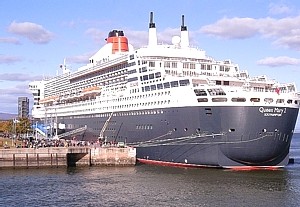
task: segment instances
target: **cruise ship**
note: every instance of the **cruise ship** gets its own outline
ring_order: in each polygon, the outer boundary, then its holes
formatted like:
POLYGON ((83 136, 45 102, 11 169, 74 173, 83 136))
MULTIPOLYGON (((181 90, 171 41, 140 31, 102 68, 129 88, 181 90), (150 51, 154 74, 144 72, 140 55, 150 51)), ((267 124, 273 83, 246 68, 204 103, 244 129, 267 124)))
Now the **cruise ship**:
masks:
POLYGON ((169 44, 159 44, 152 11, 150 17, 148 40, 147 46, 136 49, 131 45, 123 31, 117 30, 110 31, 106 39, 106 44, 90 58, 88 64, 72 72, 68 68, 65 63, 60 66, 62 73, 52 78, 32 82, 28 85, 34 95, 34 105, 31 113, 37 123, 47 123, 53 119, 54 130, 59 138, 82 140, 107 143, 122 143, 136 148, 137 160, 142 163, 162 165, 190 167, 218 167, 222 168, 267 167, 283 167, 288 164, 290 147, 298 114, 300 103, 300 96, 294 83, 280 83, 263 75, 256 77, 251 77, 246 70, 240 70, 239 65, 234 63, 230 59, 224 60, 218 60, 206 55, 205 51, 196 47, 192 47, 189 42, 189 33, 182 14, 181 21, 180 36, 173 36, 169 44))

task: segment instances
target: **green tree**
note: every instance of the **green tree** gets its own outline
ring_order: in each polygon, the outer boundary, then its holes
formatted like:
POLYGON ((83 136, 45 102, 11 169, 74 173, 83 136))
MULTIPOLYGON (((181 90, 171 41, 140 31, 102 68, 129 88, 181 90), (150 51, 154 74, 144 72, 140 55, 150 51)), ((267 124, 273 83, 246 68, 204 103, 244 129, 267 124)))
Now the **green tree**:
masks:
POLYGON ((29 131, 31 131, 31 126, 30 119, 28 118, 21 118, 17 121, 16 126, 16 133, 19 134, 25 134, 29 131))

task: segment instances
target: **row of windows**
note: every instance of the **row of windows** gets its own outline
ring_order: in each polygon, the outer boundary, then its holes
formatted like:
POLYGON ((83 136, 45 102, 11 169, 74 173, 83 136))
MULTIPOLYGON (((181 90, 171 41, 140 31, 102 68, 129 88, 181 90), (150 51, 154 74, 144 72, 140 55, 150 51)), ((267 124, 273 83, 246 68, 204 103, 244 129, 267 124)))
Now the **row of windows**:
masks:
POLYGON ((190 84, 188 79, 184 80, 175 81, 162 83, 161 83, 154 85, 153 85, 142 87, 142 92, 149 91, 164 89, 172 88, 175 87, 184 86, 188 86, 190 84))
MULTIPOLYGON (((227 102, 228 100, 227 98, 219 97, 217 98, 212 98, 212 102, 227 102)), ((246 98, 240 97, 235 97, 230 100, 233 102, 246 102, 246 98)), ((197 98, 198 102, 208 102, 208 98, 197 98)), ((268 103, 272 103, 274 100, 271 98, 266 98, 265 97, 264 102, 268 103)), ((250 102, 260 102, 260 98, 250 98, 250 102)), ((285 103, 285 100, 283 99, 277 99, 276 101, 277 105, 279 103, 285 103)), ((286 103, 291 104, 293 103, 293 100, 289 99, 286 103)), ((300 104, 300 100, 296 100, 295 99, 294 104, 300 104)))
MULTIPOLYGON (((222 81, 218 80, 216 80, 216 85, 222 85, 222 81)), ((227 85, 228 86, 229 85, 229 81, 223 81, 223 85, 227 85)))
POLYGON ((136 129, 141 130, 148 130, 153 129, 153 128, 152 124, 143 124, 139 125, 136 125, 136 129))
POLYGON ((222 88, 214 88, 210 89, 207 89, 207 91, 206 93, 206 90, 204 89, 194 89, 194 91, 197 97, 198 96, 207 96, 207 93, 208 92, 211 96, 213 96, 226 95, 226 94, 223 90, 222 88))
MULTIPOLYGON (((178 68, 178 62, 173 62, 167 61, 162 64, 164 64, 164 68, 178 68)), ((185 62, 182 64, 182 68, 185 69, 196 69, 196 63, 185 62)), ((211 70, 213 69, 213 65, 207 64, 201 64, 200 67, 201 70, 211 70)), ((219 67, 219 71, 224 72, 229 72, 230 70, 230 66, 218 65, 219 67)), ((149 67, 155 67, 156 62, 153 61, 149 61, 149 67)), ((215 65, 214 67, 215 71, 217 69, 217 65, 215 65)), ((160 68, 161 66, 161 61, 159 66, 160 68)))
POLYGON ((66 77, 58 77, 58 79, 47 84, 46 83, 45 92, 47 94, 54 94, 54 90, 57 93, 61 91, 66 91, 71 89, 76 90, 82 89, 86 87, 95 86, 106 85, 111 84, 115 82, 124 81, 125 79, 124 75, 127 74, 127 69, 125 68, 129 65, 127 63, 123 63, 108 68, 95 71, 85 75, 83 73, 82 75, 78 74, 76 74, 81 76, 75 77, 70 76, 70 80, 66 77), (56 88, 54 87, 59 85, 61 86, 65 86, 66 87, 56 88), (51 91, 49 90, 51 87, 51 91), (120 70, 123 69, 125 70, 120 70))
POLYGON ((160 78, 161 76, 161 72, 156 72, 158 73, 154 73, 147 75, 140 76, 140 80, 143 81, 150 80, 156 78, 160 78))

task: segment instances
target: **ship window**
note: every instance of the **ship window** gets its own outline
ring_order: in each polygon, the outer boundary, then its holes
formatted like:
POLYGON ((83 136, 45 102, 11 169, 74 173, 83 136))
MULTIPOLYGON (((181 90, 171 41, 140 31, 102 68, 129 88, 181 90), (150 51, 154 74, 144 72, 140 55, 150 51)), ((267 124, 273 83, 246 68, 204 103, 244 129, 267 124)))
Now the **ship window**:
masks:
POLYGON ((215 88, 213 89, 209 89, 207 90, 211 96, 220 95, 226 95, 226 94, 223 90, 222 88, 215 88))
POLYGON ((207 96, 207 94, 205 90, 203 89, 194 89, 194 91, 197 97, 198 96, 207 96))
POLYGON ((231 101, 234 102, 244 102, 247 100, 244 98, 236 97, 238 98, 232 98, 231 101))
POLYGON ((251 98, 250 101, 253 102, 260 102, 260 98, 251 98))
POLYGON ((198 102, 208 102, 208 99, 206 98, 198 98, 198 100, 197 98, 198 102))
POLYGON ((287 102, 289 104, 293 103, 291 102, 293 101, 289 99, 287 102))
POLYGON ((150 86, 145 86, 145 91, 150 91, 150 86))
POLYGON ((154 74, 149 74, 149 79, 154 79, 154 74))
POLYGON ((160 83, 161 84, 157 84, 157 89, 163 89, 163 85, 160 83))
POLYGON ((178 81, 172 81, 171 83, 171 87, 178 87, 178 81))
POLYGON ((143 78, 144 82, 146 80, 148 80, 148 75, 144 75, 143 78))
POLYGON ((134 55, 132 55, 134 54, 130 55, 130 58, 129 56, 130 60, 134 59, 134 55))
POLYGON ((195 69, 196 68, 194 63, 190 63, 190 69, 195 69))
POLYGON ((177 62, 172 62, 172 68, 177 68, 177 62))
POLYGON ((188 69, 189 67, 189 63, 183 63, 183 68, 188 69))
POLYGON ((225 81, 224 80, 223 85, 229 85, 229 81, 225 81))
POLYGON ((134 78, 130 78, 129 77, 128 82, 137 81, 138 79, 138 77, 132 77, 134 78))
POLYGON ((277 99, 276 103, 284 103, 284 99, 277 99))
POLYGON ((167 82, 163 84, 165 89, 168 88, 170 88, 170 84, 171 83, 167 82))
POLYGON ((156 85, 151 85, 150 88, 151 86, 151 90, 156 90, 156 85))
POLYGON ((164 65, 165 68, 170 68, 170 62, 165 62, 164 65))
POLYGON ((216 85, 221 85, 221 81, 220 80, 216 80, 216 85))
POLYGON ((141 70, 141 72, 147 72, 147 67, 142 67, 141 70))
POLYGON ((129 69, 128 74, 132 74, 137 72, 136 69, 132 69, 134 70, 130 70, 129 69))
POLYGON ((156 74, 155 72, 155 78, 160 78, 161 76, 161 72, 157 72, 156 74))
POLYGON ((180 87, 181 86, 188 86, 189 84, 189 80, 187 79, 185 80, 179 80, 180 87))
POLYGON ((149 61, 149 67, 155 67, 155 62, 153 61, 149 61))
POLYGON ((212 101, 215 102, 227 102, 227 98, 212 98, 212 101))
POLYGON ((271 98, 265 98, 264 101, 268 103, 272 103, 273 101, 273 99, 271 98))

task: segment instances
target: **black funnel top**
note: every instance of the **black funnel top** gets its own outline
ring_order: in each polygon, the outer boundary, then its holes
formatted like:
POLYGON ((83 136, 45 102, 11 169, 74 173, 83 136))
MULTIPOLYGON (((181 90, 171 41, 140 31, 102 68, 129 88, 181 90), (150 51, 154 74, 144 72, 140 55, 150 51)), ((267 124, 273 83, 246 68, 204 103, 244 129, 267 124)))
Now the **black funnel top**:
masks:
POLYGON ((120 36, 124 36, 124 32, 123 31, 113 30, 111 32, 110 30, 108 37, 115 37, 120 36))
POLYGON ((153 23, 153 12, 150 12, 150 19, 149 28, 155 28, 155 23, 153 23))

